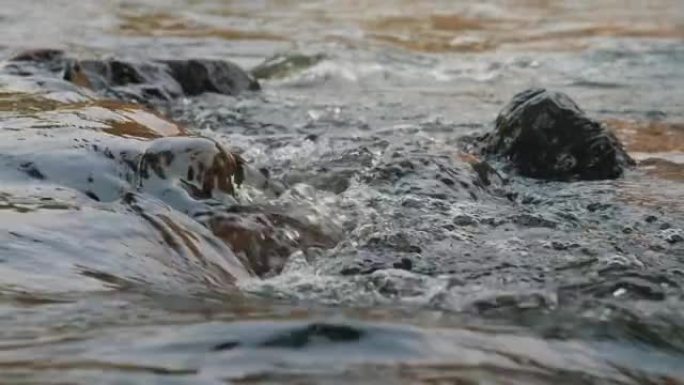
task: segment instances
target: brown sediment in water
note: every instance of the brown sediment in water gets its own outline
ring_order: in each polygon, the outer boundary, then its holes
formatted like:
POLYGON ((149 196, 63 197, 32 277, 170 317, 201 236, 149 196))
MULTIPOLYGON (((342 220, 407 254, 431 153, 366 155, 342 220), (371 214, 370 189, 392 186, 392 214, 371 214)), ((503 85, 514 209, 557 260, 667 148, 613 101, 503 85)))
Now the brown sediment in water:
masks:
POLYGON ((604 120, 604 123, 611 129, 615 131, 617 135, 625 144, 629 151, 653 153, 658 152, 669 152, 673 151, 684 152, 684 123, 678 122, 654 121, 647 121, 625 120, 612 118, 604 120))
POLYGON ((676 181, 684 181, 684 165, 663 157, 669 154, 684 154, 684 123, 677 122, 624 120, 612 118, 604 120, 605 125, 612 129, 624 144, 629 152, 640 155, 639 167, 652 175, 665 179, 676 181))
POLYGON ((494 48, 494 43, 483 31, 491 31, 504 27, 497 20, 477 19, 456 15, 433 15, 425 16, 382 17, 365 23, 364 28, 367 37, 373 40, 411 50, 426 52, 464 51, 482 51, 494 48), (458 37, 474 32, 478 34, 459 42, 458 37))
POLYGON ((77 104, 72 107, 82 114, 88 115, 89 109, 95 108, 99 108, 107 110, 113 114, 112 118, 107 119, 103 122, 110 126, 102 130, 112 135, 141 138, 155 138, 167 136, 173 136, 186 135, 187 131, 181 126, 165 118, 158 113, 135 104, 106 100, 104 101, 95 101, 91 103, 86 103, 81 106, 77 104))
POLYGON ((227 22, 233 24, 241 20, 258 19, 262 25, 268 25, 268 31, 250 28, 214 26, 165 12, 147 13, 127 11, 120 14, 121 22, 116 32, 131 36, 214 37, 229 40, 293 40, 297 38, 299 24, 310 24, 319 32, 315 35, 325 41, 336 40, 360 42, 355 31, 363 32, 361 39, 366 42, 385 44, 413 51, 430 53, 449 52, 478 52, 499 49, 525 49, 549 51, 573 51, 587 49, 592 38, 621 38, 684 39, 684 26, 669 14, 667 4, 651 7, 643 7, 645 14, 652 17, 635 20, 615 14, 621 7, 612 5, 600 7, 583 5, 576 6, 552 4, 542 1, 518 1, 517 7, 510 7, 511 11, 484 15, 472 10, 478 7, 450 6, 437 10, 424 4, 412 2, 338 2, 324 7, 314 4, 308 6, 266 1, 261 12, 235 4, 213 8, 211 16, 228 17, 227 22), (387 11, 398 7, 403 10, 399 13, 387 11), (351 35, 345 35, 345 30, 354 31, 351 35))
POLYGON ((228 28, 219 28, 201 25, 183 19, 177 16, 165 13, 153 13, 151 14, 136 15, 128 14, 120 15, 122 22, 118 28, 118 32, 130 36, 156 36, 177 37, 200 38, 214 37, 226 40, 285 40, 284 36, 260 31, 251 31, 228 28))
POLYGON ((27 93, 15 92, 0 92, 0 112, 7 111, 20 114, 29 114, 39 112, 54 110, 65 104, 64 103, 51 99, 27 93))
POLYGON ((457 14, 423 14, 417 12, 416 16, 397 16, 379 17, 362 23, 362 27, 369 39, 411 50, 430 53, 447 52, 477 52, 500 48, 523 47, 527 49, 538 49, 560 51, 583 49, 588 46, 587 39, 604 37, 631 38, 684 39, 684 26, 665 22, 661 24, 627 23, 622 21, 578 19, 559 28, 552 20, 564 15, 549 14, 548 17, 533 16, 497 18, 473 17, 457 14))
POLYGON ((659 158, 647 158, 640 161, 639 165, 648 172, 653 175, 665 179, 680 182, 684 182, 684 164, 677 163, 659 158))

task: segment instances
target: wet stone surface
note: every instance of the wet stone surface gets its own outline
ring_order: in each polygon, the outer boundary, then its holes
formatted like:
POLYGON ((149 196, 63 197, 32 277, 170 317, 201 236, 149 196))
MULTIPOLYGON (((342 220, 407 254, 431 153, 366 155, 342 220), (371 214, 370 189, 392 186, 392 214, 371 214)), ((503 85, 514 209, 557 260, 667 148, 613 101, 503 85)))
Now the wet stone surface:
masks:
POLYGON ((127 59, 112 58, 102 59, 77 59, 69 56, 63 51, 52 49, 37 49, 22 52, 9 59, 9 64, 5 66, 5 71, 22 76, 29 76, 42 71, 43 75, 60 77, 77 85, 97 92, 103 96, 124 101, 132 101, 149 105, 154 103, 165 102, 183 96, 191 96, 209 92, 231 95, 246 91, 258 91, 260 87, 258 82, 237 65, 228 61, 195 59, 181 60, 127 59))
POLYGON ((613 179, 621 176, 626 168, 635 164, 616 137, 599 122, 591 119, 566 94, 540 89, 530 89, 517 94, 499 114, 496 120, 495 131, 480 139, 484 144, 483 153, 497 155, 508 160, 517 172, 525 176, 550 180, 584 180, 613 179))

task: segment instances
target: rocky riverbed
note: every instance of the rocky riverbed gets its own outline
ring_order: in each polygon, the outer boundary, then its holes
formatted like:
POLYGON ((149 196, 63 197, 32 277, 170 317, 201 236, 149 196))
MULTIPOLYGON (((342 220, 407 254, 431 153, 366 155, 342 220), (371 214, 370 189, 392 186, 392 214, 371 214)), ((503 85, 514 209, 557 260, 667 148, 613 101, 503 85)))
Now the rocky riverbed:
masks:
POLYGON ((0 314, 0 384, 180 383, 459 383, 678 384, 684 382, 684 92, 682 6, 674 0, 618 7, 607 1, 553 5, 546 2, 494 1, 473 4, 433 1, 429 7, 402 1, 399 9, 389 2, 308 2, 129 1, 79 2, 34 0, 3 7, 0 19, 6 33, 0 42, 0 314))

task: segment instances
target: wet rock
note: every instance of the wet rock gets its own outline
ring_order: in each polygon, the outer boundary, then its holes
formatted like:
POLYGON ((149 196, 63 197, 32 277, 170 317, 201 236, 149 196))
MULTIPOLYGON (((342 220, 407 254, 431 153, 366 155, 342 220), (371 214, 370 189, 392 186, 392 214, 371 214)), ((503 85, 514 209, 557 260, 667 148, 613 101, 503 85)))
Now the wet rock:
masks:
POLYGON ((196 216, 195 219, 210 229, 217 237, 226 242, 247 267, 261 277, 279 274, 292 254, 299 250, 313 248, 331 248, 339 242, 339 235, 305 220, 263 207, 237 205, 222 211, 216 208, 196 216))
POLYGON ((179 83, 172 77, 167 67, 163 64, 151 62, 124 61, 116 59, 106 59, 104 60, 85 60, 75 61, 68 66, 64 74, 64 78, 82 87, 88 88, 103 94, 108 97, 112 97, 117 99, 144 102, 149 99, 160 100, 170 100, 183 95, 183 90, 179 83))
POLYGON ((215 199, 230 204, 237 203, 232 198, 235 194, 235 187, 240 185, 244 180, 244 161, 238 156, 224 150, 218 143, 206 138, 180 137, 168 137, 152 140, 142 155, 136 171, 137 188, 141 191, 147 192, 159 197, 175 208, 186 213, 191 212, 197 200, 215 199))
POLYGON ((172 76, 181 86, 185 95, 192 96, 207 92, 211 92, 229 95, 234 95, 244 91, 256 91, 260 89, 259 83, 251 77, 237 65, 227 61, 213 60, 168 60, 162 61, 170 70, 172 76))
POLYGON ((105 59, 103 60, 86 60, 76 61, 68 67, 64 75, 67 80, 121 99, 131 99, 143 102, 149 99, 169 100, 182 96, 192 96, 207 92, 234 95, 243 91, 260 89, 258 83, 236 65, 227 61, 209 60, 132 61, 115 59, 105 59))
POLYGON ((553 180, 588 180, 613 179, 621 176, 625 168, 634 163, 616 137, 600 123, 590 118, 566 94, 540 89, 530 89, 516 95, 497 117, 495 131, 482 138, 485 154, 506 158, 519 174, 535 178, 553 180))
POLYGON ((235 95, 242 92, 260 90, 259 83, 237 65, 228 61, 199 59, 145 60, 115 58, 78 60, 67 56, 63 51, 50 49, 26 51, 16 55, 9 61, 8 69, 11 73, 21 75, 31 75, 41 70, 54 76, 63 78, 79 86, 91 89, 107 97, 148 104, 155 101, 167 101, 182 96, 193 96, 208 92, 230 95, 235 95))
POLYGON ((202 137, 173 136, 154 139, 149 142, 140 156, 129 162, 133 164, 137 189, 160 197, 180 211, 189 212, 187 206, 182 203, 188 201, 214 200, 231 205, 235 205, 236 188, 245 183, 268 195, 278 196, 284 187, 277 181, 271 179, 268 174, 247 165, 242 157, 224 149, 220 144, 211 139, 202 137))
POLYGON ((206 226, 218 237, 228 244, 236 255, 241 259, 244 265, 249 267, 251 271, 260 276, 264 276, 270 273, 278 273, 282 270, 287 258, 294 250, 295 244, 283 234, 265 214, 251 214, 215 213, 201 221, 206 226))
POLYGON ((64 70, 67 60, 63 51, 56 49, 33 49, 21 52, 10 58, 6 66, 6 70, 11 73, 22 76, 34 75, 37 71, 45 71, 57 73, 64 70))

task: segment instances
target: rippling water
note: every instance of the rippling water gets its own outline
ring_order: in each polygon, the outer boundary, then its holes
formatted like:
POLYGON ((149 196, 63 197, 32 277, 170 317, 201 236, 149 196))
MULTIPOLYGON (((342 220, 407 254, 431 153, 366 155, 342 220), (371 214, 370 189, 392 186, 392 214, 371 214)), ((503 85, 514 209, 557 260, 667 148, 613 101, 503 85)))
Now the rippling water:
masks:
POLYGON ((260 78, 263 90, 235 96, 205 94, 154 107, 102 100, 75 86, 35 76, 0 76, 0 384, 157 383, 161 384, 378 383, 437 384, 501 383, 684 384, 684 53, 684 4, 680 1, 413 1, 280 1, 156 0, 102 1, 0 1, 0 58, 4 60, 26 48, 60 48, 77 57, 206 58, 233 60, 260 78), (517 91, 540 86, 569 93, 590 115, 614 130, 640 165, 618 180, 574 183, 544 182, 518 177, 484 187, 458 149, 460 137, 490 130, 497 113, 517 91), (149 138, 193 133, 214 139, 287 187, 276 197, 245 187, 237 195, 246 212, 231 213, 247 228, 261 230, 258 213, 267 213, 280 230, 272 237, 230 239, 235 229, 191 213, 220 211, 151 188, 134 195, 127 194, 137 179, 113 153, 144 154, 149 138), (265 261, 280 270, 258 275, 243 266, 244 257, 293 238, 299 241, 283 259, 265 261))

